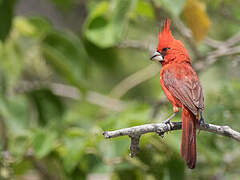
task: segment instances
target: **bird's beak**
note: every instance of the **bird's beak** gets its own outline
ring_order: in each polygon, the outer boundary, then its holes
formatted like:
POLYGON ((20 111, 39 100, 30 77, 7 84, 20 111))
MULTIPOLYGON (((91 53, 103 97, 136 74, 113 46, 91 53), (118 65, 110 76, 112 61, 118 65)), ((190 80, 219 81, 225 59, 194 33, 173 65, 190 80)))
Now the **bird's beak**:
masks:
POLYGON ((150 59, 150 60, 159 62, 163 62, 164 60, 162 54, 160 54, 160 53, 156 51, 156 52, 153 53, 150 59))

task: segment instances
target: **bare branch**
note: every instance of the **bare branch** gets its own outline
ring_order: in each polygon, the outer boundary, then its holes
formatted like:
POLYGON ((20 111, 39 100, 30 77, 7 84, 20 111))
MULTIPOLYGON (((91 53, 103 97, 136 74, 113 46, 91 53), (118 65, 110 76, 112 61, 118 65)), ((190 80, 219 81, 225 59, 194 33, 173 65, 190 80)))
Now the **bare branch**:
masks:
POLYGON ((130 153, 130 156, 133 157, 140 151, 139 143, 140 139, 140 136, 136 135, 130 136, 132 135, 128 136, 131 138, 130 153))
POLYGON ((228 46, 232 46, 240 42, 240 32, 237 33, 227 40, 226 44, 224 45, 228 46))
POLYGON ((123 102, 119 100, 102 94, 98 93, 97 92, 89 91, 89 93, 87 93, 87 101, 93 104, 95 104, 105 108, 109 110, 120 112, 121 111, 126 107, 126 103, 123 102))
POLYGON ((217 61, 219 57, 227 56, 231 55, 235 55, 240 54, 240 46, 236 46, 234 47, 230 47, 220 48, 212 52, 208 53, 208 55, 206 57, 200 58, 205 60, 201 61, 200 59, 198 60, 197 61, 194 65, 194 69, 198 72, 202 71, 204 68, 208 67, 213 64, 217 61))
MULTIPOLYGON (((133 157, 139 150, 139 140, 141 136, 142 135, 148 133, 156 133, 161 136, 163 136, 166 132, 175 130, 179 130, 183 127, 181 122, 172 122, 169 124, 162 123, 150 124, 146 124, 127 128, 111 131, 105 131, 103 134, 106 139, 122 136, 128 136, 131 138, 130 153, 131 157, 133 157)), ((240 142, 240 132, 238 132, 232 129, 228 126, 222 126, 211 124, 201 124, 198 128, 201 130, 229 137, 235 140, 240 142)))
POLYGON ((240 41, 240 34, 239 32, 235 34, 234 35, 224 42, 212 39, 208 37, 204 39, 205 44, 206 44, 211 47, 218 49, 224 49, 224 48, 233 46, 239 43, 240 41))
POLYGON ((205 37, 207 38, 203 38, 205 39, 203 40, 205 44, 211 47, 216 49, 220 47, 220 45, 221 47, 224 42, 219 41, 208 37, 205 37))

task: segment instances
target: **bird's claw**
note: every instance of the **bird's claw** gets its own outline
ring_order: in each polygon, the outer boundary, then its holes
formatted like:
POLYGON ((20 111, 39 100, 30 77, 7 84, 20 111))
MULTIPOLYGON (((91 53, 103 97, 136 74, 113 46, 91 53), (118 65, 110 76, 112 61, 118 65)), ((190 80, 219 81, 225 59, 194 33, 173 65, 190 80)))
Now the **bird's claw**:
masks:
POLYGON ((165 132, 168 133, 168 131, 170 131, 172 127, 170 121, 170 119, 168 119, 162 122, 167 125, 167 129, 169 129, 165 132))
MULTIPOLYGON (((162 122, 162 123, 166 124, 168 128, 169 131, 171 129, 170 120, 171 119, 168 119, 162 122), (170 127, 169 128, 169 126, 170 126, 170 127)), ((164 136, 165 131, 164 133, 164 131, 160 130, 157 130, 157 134, 163 138, 164 136)), ((167 131, 165 132, 167 133, 169 132, 167 131)))
POLYGON ((166 124, 170 124, 170 119, 166 119, 168 120, 164 120, 163 123, 166 124))
MULTIPOLYGON (((167 125, 167 129, 166 133, 168 133, 168 130, 169 132, 172 128, 170 121, 177 113, 176 111, 175 113, 171 115, 168 119, 164 120, 162 123, 167 125)), ((163 138, 164 136, 164 134, 165 132, 159 130, 158 132, 157 130, 157 134, 163 138)))
POLYGON ((170 131, 172 127, 170 121, 170 119, 168 119, 162 122, 168 126, 168 130, 170 131))
POLYGON ((160 130, 157 130, 157 134, 163 138, 164 138, 164 132, 160 130))

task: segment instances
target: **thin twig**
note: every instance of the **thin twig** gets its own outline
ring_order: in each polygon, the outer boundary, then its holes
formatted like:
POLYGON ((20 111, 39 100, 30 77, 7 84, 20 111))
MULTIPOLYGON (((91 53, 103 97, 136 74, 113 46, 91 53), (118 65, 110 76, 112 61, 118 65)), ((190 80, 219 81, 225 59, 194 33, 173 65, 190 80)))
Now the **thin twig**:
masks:
MULTIPOLYGON (((69 85, 58 83, 52 83, 37 81, 21 81, 16 89, 15 89, 17 93, 23 93, 28 92, 34 90, 40 89, 44 87, 46 87, 50 89, 55 95, 76 100, 82 100, 83 98, 81 93, 78 88, 69 85)), ((117 99, 112 98, 102 94, 92 91, 88 91, 86 94, 86 100, 89 102, 100 106, 113 111, 118 111, 116 112, 122 111, 125 107, 125 103, 117 99)))
POLYGON ((113 89, 110 94, 110 96, 115 98, 119 98, 121 97, 131 89, 139 84, 140 84, 148 79, 149 79, 157 74, 160 70, 160 69, 154 62, 146 67, 140 70, 129 76, 123 80, 116 86, 113 89))
POLYGON ((147 43, 140 42, 135 40, 126 40, 124 41, 120 44, 117 46, 120 48, 129 48, 138 49, 145 50, 151 52, 153 52, 155 48, 152 43, 151 45, 150 43, 150 45, 147 43))
MULTIPOLYGON (((181 122, 171 122, 170 124, 162 123, 150 124, 146 124, 127 128, 111 131, 105 131, 103 134, 106 139, 122 136, 128 136, 131 138, 130 153, 131 157, 132 157, 140 150, 139 147, 139 142, 141 135, 148 133, 156 133, 159 135, 163 136, 166 132, 175 130, 179 130, 183 127, 181 122)), ((232 129, 228 126, 222 126, 211 124, 201 124, 198 128, 203 131, 205 131, 229 137, 235 140, 240 142, 240 132, 238 132, 232 129)))
MULTIPOLYGON (((86 100, 91 103, 94 104, 95 104, 110 110, 119 112, 123 110, 125 105, 123 102, 117 99, 112 98, 94 91, 88 91, 86 95, 86 100)), ((78 89, 72 86, 64 84, 56 83, 51 83, 50 85, 50 89, 51 89, 53 93, 59 96, 70 98, 77 100, 80 100, 82 97, 82 95, 78 89)))
MULTIPOLYGON (((240 46, 233 46, 240 42, 240 33, 237 33, 230 38, 224 42, 218 41, 208 38, 205 39, 206 44, 214 48, 216 48, 205 55, 200 57, 197 55, 195 55, 199 57, 194 61, 193 68, 197 71, 195 72, 199 73, 204 70, 208 67, 213 64, 221 57, 240 54, 240 46)), ((119 98, 123 96, 125 94, 131 89, 138 85, 155 76, 159 70, 160 69, 154 69, 152 64, 147 67, 140 70, 129 76, 124 79, 114 87, 110 94, 112 97, 119 98), (152 69, 150 73, 146 74, 150 69, 150 66, 152 69)), ((150 51, 148 52, 152 52, 147 48, 141 45, 137 46, 136 44, 134 48, 142 46, 141 47, 141 49, 145 48, 143 49, 150 51)), ((128 48, 132 48, 131 44, 128 48)), ((126 48, 128 43, 125 43, 126 48)), ((137 41, 133 43, 137 44, 137 41)))
POLYGON ((56 175, 58 174, 54 174, 39 160, 38 160, 33 156, 32 151, 33 150, 27 150, 29 151, 25 154, 25 158, 29 160, 30 160, 34 167, 39 173, 43 179, 48 180, 57 180, 61 179, 56 175))
POLYGON ((219 57, 222 57, 231 55, 235 55, 240 54, 240 46, 235 46, 237 47, 230 47, 220 48, 216 50, 209 53, 208 54, 207 56, 200 59, 196 61, 195 65, 194 63, 194 68, 198 74, 201 70, 202 71, 207 67, 208 67, 213 64, 217 61, 219 57), (204 60, 201 60, 202 59, 204 60))

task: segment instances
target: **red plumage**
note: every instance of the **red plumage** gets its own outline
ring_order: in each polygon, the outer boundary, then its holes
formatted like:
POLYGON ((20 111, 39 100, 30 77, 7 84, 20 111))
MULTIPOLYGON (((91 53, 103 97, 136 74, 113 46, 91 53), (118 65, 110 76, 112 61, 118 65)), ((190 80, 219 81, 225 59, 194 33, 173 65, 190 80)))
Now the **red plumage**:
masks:
POLYGON ((156 60, 162 64, 162 68, 160 74, 160 83, 163 90, 168 99, 172 105, 174 113, 178 112, 180 107, 182 110, 182 127, 181 150, 181 157, 183 157, 186 163, 189 168, 194 168, 196 163, 196 126, 199 121, 199 114, 201 115, 204 109, 204 99, 201 85, 196 73, 192 68, 189 56, 183 44, 179 40, 175 40, 171 33, 170 28, 170 21, 166 19, 164 26, 158 36, 159 41, 158 45, 157 50, 151 59, 156 60), (162 56, 161 58, 158 56, 162 56))

